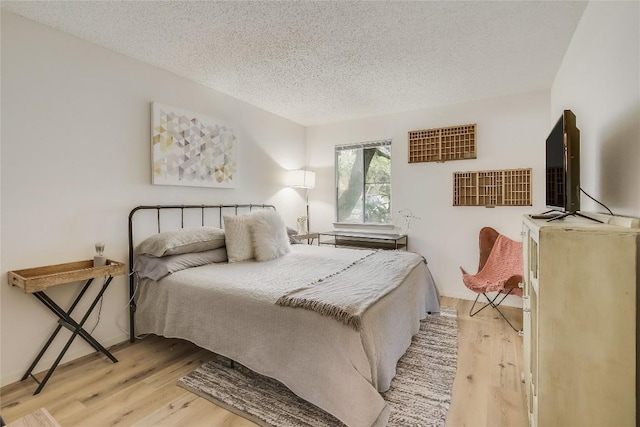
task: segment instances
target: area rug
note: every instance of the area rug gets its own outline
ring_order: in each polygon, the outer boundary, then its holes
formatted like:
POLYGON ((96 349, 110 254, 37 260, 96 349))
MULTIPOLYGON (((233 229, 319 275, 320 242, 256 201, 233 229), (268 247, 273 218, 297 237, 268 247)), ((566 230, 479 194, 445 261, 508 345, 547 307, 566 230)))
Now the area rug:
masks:
MULTIPOLYGON (((382 395, 391 408, 388 426, 394 427, 415 426, 444 426, 451 399, 451 393, 456 371, 457 357, 457 323, 455 308, 443 307, 440 315, 429 316, 422 321, 419 333, 415 335, 408 350, 398 363, 396 376, 392 381, 390 389, 382 395)), ((178 385, 262 426, 295 427, 301 426, 316 427, 343 426, 341 422, 322 410, 298 397, 277 381, 260 375, 236 363, 233 369, 228 360, 218 356, 178 381, 178 385)))

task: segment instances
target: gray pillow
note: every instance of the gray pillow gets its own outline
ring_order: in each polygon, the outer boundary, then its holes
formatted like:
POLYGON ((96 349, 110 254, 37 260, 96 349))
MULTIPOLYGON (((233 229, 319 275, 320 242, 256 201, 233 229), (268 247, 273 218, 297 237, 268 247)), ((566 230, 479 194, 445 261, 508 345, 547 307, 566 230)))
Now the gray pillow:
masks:
POLYGON ((200 266, 205 264, 227 262, 227 257, 226 248, 222 247, 217 249, 202 252, 198 252, 158 257, 146 255, 138 255, 135 260, 133 271, 137 272, 138 276, 144 278, 149 278, 156 281, 172 273, 188 268, 200 266))
POLYGON ((224 230, 214 227, 200 227, 196 228, 188 228, 159 233, 146 239, 137 246, 134 251, 135 255, 142 254, 158 257, 211 250, 225 246, 225 234, 224 230))

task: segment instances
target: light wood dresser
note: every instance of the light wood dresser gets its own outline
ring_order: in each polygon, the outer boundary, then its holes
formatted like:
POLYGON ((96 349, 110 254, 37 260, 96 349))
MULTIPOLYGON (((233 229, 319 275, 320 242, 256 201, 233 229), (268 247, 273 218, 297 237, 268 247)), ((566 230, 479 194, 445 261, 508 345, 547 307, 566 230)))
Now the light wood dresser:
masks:
POLYGON ((583 218, 573 217, 550 222, 525 216, 523 220, 524 292, 523 300, 524 378, 530 425, 534 427, 567 426, 636 426, 636 408, 637 334, 638 328, 637 305, 638 298, 640 229, 636 228, 639 220, 597 216, 607 222, 616 222, 621 225, 601 224, 583 218))

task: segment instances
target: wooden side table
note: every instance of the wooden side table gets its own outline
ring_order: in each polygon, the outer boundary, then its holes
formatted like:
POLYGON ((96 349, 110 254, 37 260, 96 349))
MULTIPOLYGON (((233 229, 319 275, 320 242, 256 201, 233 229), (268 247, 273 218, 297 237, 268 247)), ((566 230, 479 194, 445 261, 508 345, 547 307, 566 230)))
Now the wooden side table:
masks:
POLYGON ((39 385, 33 395, 40 393, 74 340, 79 335, 97 351, 102 353, 115 363, 117 359, 83 328, 87 320, 114 277, 125 274, 125 264, 108 259, 106 266, 93 267, 93 260, 82 261, 13 271, 8 272, 8 280, 10 285, 22 288, 24 292, 35 296, 39 301, 59 318, 57 326, 21 380, 31 376, 39 385), (42 381, 38 381, 32 374, 33 370, 60 331, 63 326, 73 333, 42 381), (50 287, 84 280, 86 281, 68 310, 64 310, 49 297, 44 291, 50 287), (79 323, 72 318, 71 314, 90 286, 94 279, 99 277, 106 277, 102 287, 79 323))

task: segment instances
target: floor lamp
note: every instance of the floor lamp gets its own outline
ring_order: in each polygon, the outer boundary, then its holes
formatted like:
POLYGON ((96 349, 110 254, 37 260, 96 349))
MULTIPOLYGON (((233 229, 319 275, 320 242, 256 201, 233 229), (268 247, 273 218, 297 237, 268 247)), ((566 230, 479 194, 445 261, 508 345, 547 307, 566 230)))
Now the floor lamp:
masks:
POLYGON ((288 172, 287 181, 289 186, 295 188, 301 188, 305 189, 306 216, 307 220, 307 233, 311 232, 310 231, 310 225, 309 206, 308 193, 309 189, 314 188, 315 184, 315 172, 307 170, 301 169, 303 170, 292 170, 288 172))

